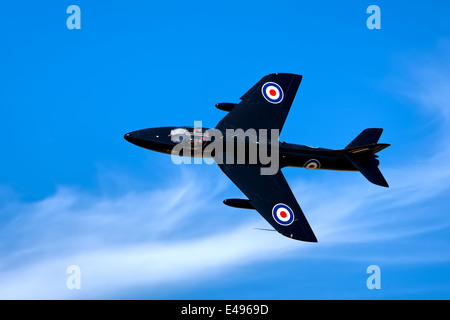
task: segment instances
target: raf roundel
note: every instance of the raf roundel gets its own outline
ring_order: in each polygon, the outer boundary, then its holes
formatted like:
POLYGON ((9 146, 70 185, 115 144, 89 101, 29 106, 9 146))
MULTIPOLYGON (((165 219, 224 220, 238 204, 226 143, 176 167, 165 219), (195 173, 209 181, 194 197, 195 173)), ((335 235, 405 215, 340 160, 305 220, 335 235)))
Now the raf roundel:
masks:
POLYGON ((262 87, 262 94, 265 99, 269 102, 273 104, 277 104, 281 102, 282 101, 284 96, 282 88, 277 84, 273 82, 266 82, 262 87))
POLYGON ((310 159, 312 160, 309 160, 305 163, 304 168, 311 169, 319 169, 321 165, 319 161, 315 159, 310 159))
POLYGON ((276 205, 275 205, 272 210, 272 214, 275 221, 279 224, 283 226, 287 226, 293 223, 294 219, 294 215, 292 209, 288 206, 284 204, 280 203, 276 205))

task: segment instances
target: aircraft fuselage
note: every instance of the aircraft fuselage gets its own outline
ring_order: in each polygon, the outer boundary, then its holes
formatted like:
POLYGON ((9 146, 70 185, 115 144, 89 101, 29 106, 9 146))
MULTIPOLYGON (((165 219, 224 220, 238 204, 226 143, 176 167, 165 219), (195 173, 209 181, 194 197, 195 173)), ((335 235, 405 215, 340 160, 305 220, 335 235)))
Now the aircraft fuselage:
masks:
MULTIPOLYGON (((233 154, 237 155, 239 151, 237 147, 244 145, 246 164, 249 160, 249 153, 252 148, 258 153, 260 148, 267 149, 269 153, 278 147, 278 159, 280 168, 287 167, 300 167, 310 169, 339 170, 344 171, 357 171, 353 164, 349 162, 345 156, 343 150, 335 150, 288 143, 276 141, 276 147, 270 142, 262 144, 257 141, 252 141, 244 140, 240 143, 233 140, 234 143, 228 142, 223 139, 221 143, 224 152, 234 147, 233 154)), ((212 141, 204 134, 210 129, 202 128, 198 132, 194 132, 196 128, 192 127, 158 127, 148 129, 138 130, 125 134, 124 138, 128 141, 143 148, 167 154, 173 154, 174 149, 179 143, 184 142, 185 144, 188 138, 190 149, 188 153, 182 151, 176 155, 185 156, 210 158, 215 155, 205 152, 212 143, 219 143, 216 141, 212 141), (180 134, 176 135, 172 134, 175 130, 186 130, 184 134, 180 134)))

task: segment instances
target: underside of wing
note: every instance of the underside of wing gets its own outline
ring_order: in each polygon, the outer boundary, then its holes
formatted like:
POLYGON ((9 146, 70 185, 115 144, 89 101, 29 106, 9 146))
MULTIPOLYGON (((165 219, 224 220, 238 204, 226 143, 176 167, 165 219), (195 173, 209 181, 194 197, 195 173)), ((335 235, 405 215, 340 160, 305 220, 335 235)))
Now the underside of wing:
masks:
POLYGON ((288 237, 298 240, 312 242, 318 242, 298 203, 281 171, 274 175, 260 175, 261 166, 257 165, 241 165, 235 164, 231 165, 223 164, 219 164, 222 170, 240 189, 248 198, 250 203, 265 219, 275 230, 288 237))

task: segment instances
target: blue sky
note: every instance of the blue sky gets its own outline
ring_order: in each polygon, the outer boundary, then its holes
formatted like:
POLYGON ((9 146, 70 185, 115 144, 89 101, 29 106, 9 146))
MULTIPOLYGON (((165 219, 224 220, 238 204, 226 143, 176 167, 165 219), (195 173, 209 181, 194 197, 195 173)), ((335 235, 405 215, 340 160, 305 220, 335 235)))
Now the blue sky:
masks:
POLYGON ((308 3, 297 1, 178 1, 165 3, 150 1, 47 1, 43 4, 7 2, 0 9, 0 131, 2 150, 0 173, 0 298, 33 298, 233 299, 450 299, 449 215, 450 177, 450 106, 450 26, 448 1, 388 1, 366 2, 357 1, 308 3), (189 125, 202 120, 204 127, 213 127, 226 114, 213 106, 218 102, 234 102, 264 75, 275 72, 302 73, 303 80, 281 135, 282 141, 331 148, 342 148, 366 127, 385 128, 380 141, 393 145, 380 153, 381 169, 391 187, 387 189, 370 184, 359 173, 317 171, 287 168, 283 170, 320 243, 314 244, 293 241, 274 233, 253 230, 269 226, 257 213, 224 207, 222 199, 243 196, 216 165, 174 165, 168 156, 138 148, 122 139, 125 132, 151 127, 189 125), (81 290, 70 290, 66 286, 66 267, 77 264, 81 271, 81 290), (81 8, 81 30, 68 30, 66 7, 74 4, 81 8), (381 30, 368 30, 366 7, 374 4, 381 8, 381 30), (381 290, 368 290, 366 268, 377 264, 381 271, 381 290))

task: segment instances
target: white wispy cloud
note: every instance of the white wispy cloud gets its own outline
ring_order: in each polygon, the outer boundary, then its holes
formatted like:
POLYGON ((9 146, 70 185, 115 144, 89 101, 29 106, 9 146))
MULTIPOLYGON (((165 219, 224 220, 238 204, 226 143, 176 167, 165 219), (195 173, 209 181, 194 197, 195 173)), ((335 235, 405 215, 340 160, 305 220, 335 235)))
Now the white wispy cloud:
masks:
MULTIPOLYGON (((68 188, 61 188, 53 195, 41 201, 26 204, 18 203, 8 210, 13 211, 10 220, 3 223, 1 227, 3 245, 0 251, 1 258, 0 273, 0 298, 45 298, 104 297, 112 296, 122 290, 145 286, 149 287, 200 278, 204 279, 221 272, 228 267, 265 259, 267 253, 280 254, 292 245, 289 241, 273 237, 266 237, 263 233, 252 230, 254 224, 246 218, 230 227, 216 224, 213 231, 210 227, 212 222, 216 223, 222 204, 215 199, 214 185, 199 177, 174 180, 173 186, 165 189, 144 191, 132 190, 122 195, 110 197, 95 196, 68 188), (66 289, 66 268, 70 265, 79 265, 82 272, 82 289, 78 292, 66 289), (198 188, 199 183, 209 188, 207 194, 202 188, 198 188), (203 216, 203 226, 198 216, 203 216), (185 230, 194 230, 191 234, 185 230)), ((254 221, 258 220, 258 216, 254 215, 254 221)))

